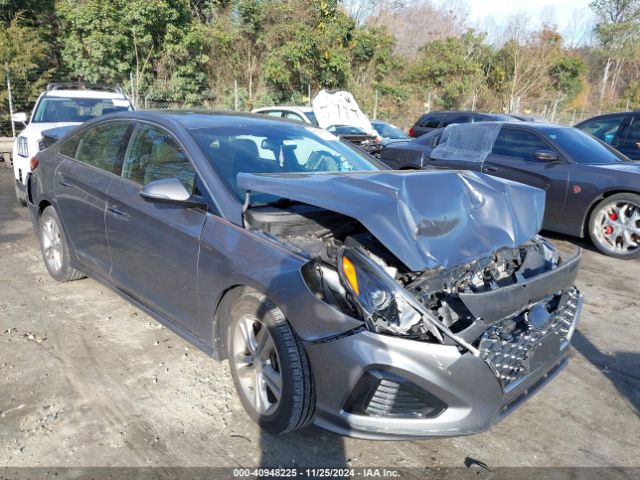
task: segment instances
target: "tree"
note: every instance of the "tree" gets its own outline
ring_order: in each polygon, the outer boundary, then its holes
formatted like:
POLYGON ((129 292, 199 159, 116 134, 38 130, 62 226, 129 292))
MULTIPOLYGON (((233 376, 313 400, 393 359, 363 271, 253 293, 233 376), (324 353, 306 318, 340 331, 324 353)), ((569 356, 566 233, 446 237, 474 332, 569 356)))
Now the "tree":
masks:
POLYGON ((139 100, 143 91, 152 93, 158 98, 168 101, 178 101, 188 104, 198 99, 204 87, 204 65, 207 60, 204 50, 205 36, 191 15, 188 1, 150 0, 116 0, 105 2, 98 0, 66 0, 58 2, 58 11, 62 25, 60 31, 64 32, 62 58, 72 77, 94 82, 111 82, 126 86, 135 100, 139 100))
POLYGON ((590 3, 591 8, 600 19, 595 29, 596 36, 600 47, 600 53, 603 59, 603 69, 599 100, 600 109, 606 101, 607 91, 616 91, 622 70, 626 62, 637 54, 636 46, 640 38, 640 0, 595 0, 590 3), (613 74, 610 73, 613 66, 613 74))

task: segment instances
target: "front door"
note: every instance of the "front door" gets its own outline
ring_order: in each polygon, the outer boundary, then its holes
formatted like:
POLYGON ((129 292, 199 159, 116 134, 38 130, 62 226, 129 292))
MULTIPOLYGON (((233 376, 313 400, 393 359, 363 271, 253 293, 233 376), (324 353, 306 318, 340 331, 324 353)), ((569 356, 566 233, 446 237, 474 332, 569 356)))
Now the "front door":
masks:
POLYGON ((172 135, 159 127, 140 122, 134 130, 125 156, 121 179, 115 179, 109 187, 105 218, 108 243, 112 261, 111 278, 123 289, 172 321, 191 331, 195 328, 198 314, 197 293, 197 268, 200 235, 205 221, 206 212, 200 209, 145 201, 140 195, 140 189, 151 181, 169 178, 179 178, 190 192, 194 191, 196 180, 195 170, 180 145, 172 135))
POLYGON ((532 131, 503 126, 496 139, 491 154, 483 161, 482 172, 488 174, 522 183, 545 190, 546 194, 546 204, 544 220, 544 228, 554 229, 556 225, 566 224, 564 213, 569 177, 569 164, 563 159, 548 161, 536 160, 535 155, 536 151, 544 151, 558 153, 551 144, 532 131))

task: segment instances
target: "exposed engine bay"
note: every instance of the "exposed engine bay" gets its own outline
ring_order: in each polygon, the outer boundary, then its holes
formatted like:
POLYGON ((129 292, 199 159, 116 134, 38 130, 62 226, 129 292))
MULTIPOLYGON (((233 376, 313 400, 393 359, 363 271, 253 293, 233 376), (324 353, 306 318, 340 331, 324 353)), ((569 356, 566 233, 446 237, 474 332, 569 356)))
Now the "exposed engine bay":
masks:
POLYGON ((562 275, 551 275, 566 263, 547 241, 537 236, 518 248, 502 248, 492 255, 449 269, 436 269, 418 272, 412 272, 356 220, 340 214, 304 204, 284 200, 278 204, 248 209, 245 214, 247 228, 260 231, 309 259, 303 273, 308 284, 313 291, 341 310, 364 321, 368 329, 379 333, 403 336, 420 340, 461 344, 478 352, 472 344, 478 345, 481 337, 489 327, 504 319, 515 318, 527 311, 534 303, 545 300, 550 310, 560 301, 563 288, 572 282, 577 271, 577 264, 562 275))

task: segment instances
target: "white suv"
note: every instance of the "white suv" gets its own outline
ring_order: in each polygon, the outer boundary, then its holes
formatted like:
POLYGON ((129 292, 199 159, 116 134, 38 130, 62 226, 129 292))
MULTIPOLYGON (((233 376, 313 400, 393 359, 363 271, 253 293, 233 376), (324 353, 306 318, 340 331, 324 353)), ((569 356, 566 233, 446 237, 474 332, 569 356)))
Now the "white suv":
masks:
POLYGON ((133 106, 128 98, 119 87, 107 85, 76 83, 54 83, 48 85, 46 89, 39 97, 27 124, 27 113, 15 113, 12 118, 15 123, 22 123, 26 126, 19 134, 13 146, 13 165, 16 182, 16 194, 18 201, 22 206, 26 205, 26 181, 27 175, 31 170, 31 160, 42 148, 42 132, 48 129, 64 126, 78 125, 95 117, 125 110, 133 110, 133 106))

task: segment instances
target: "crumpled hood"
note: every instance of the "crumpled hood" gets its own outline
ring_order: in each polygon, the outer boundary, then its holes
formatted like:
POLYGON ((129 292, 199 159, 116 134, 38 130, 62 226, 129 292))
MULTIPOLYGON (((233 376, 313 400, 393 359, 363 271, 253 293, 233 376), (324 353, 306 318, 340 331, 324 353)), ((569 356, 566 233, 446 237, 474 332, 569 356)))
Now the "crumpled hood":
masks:
POLYGON ((490 255, 502 247, 517 247, 532 238, 541 228, 545 204, 544 190, 478 173, 447 171, 411 172, 378 171, 370 172, 322 174, 259 174, 239 173, 238 186, 245 190, 265 193, 316 206, 357 219, 383 244, 412 271, 451 267, 490 255))

